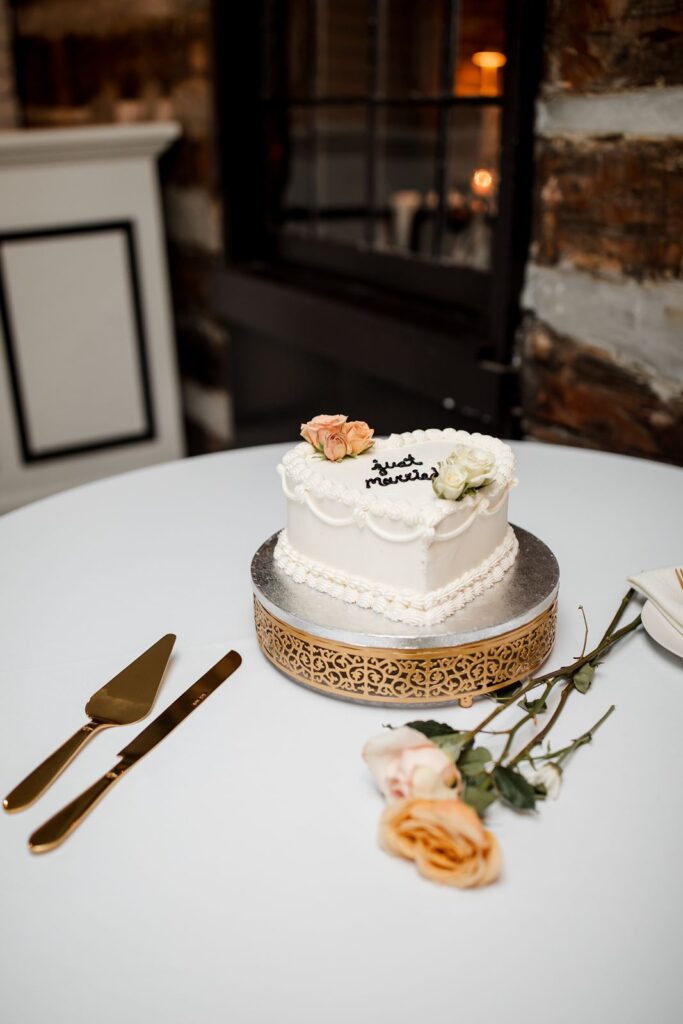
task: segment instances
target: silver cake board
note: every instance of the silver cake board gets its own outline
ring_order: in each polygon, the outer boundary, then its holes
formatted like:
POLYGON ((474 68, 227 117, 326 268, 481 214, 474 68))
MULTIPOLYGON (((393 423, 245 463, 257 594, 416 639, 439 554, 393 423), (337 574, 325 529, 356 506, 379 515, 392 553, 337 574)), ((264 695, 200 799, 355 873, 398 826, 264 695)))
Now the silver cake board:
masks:
POLYGON ((330 597, 288 577, 275 563, 273 554, 278 535, 274 535, 256 551, 251 568, 257 637, 263 652, 274 665, 294 681, 332 697, 378 706, 434 707, 456 703, 469 707, 473 698, 529 676, 548 657, 555 638, 559 568, 555 556, 544 543, 528 531, 513 526, 519 543, 519 554, 504 579, 438 625, 419 627, 392 621, 375 612, 330 597))

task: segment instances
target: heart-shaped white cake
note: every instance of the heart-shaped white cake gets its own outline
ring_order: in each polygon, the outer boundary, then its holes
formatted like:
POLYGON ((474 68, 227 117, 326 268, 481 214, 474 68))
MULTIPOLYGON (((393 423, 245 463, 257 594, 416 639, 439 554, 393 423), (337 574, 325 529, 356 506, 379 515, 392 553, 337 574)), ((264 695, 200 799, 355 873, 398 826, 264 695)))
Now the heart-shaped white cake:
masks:
POLYGON ((449 429, 418 430, 374 440, 365 424, 347 424, 344 417, 317 417, 332 422, 332 427, 303 432, 310 439, 289 451, 278 468, 287 500, 287 525, 278 538, 274 558, 281 569, 294 580, 343 601, 379 612, 387 618, 415 625, 437 624, 501 580, 513 563, 519 546, 508 521, 508 494, 514 483, 514 454, 508 445, 493 437, 449 429))

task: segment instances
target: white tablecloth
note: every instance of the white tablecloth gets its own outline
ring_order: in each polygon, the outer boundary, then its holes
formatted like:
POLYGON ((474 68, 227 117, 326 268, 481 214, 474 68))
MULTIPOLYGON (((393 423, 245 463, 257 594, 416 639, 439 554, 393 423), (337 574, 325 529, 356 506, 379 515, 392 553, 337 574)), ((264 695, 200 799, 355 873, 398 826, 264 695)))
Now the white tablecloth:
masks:
MULTIPOLYGON (((34 828, 114 763, 116 753, 142 726, 109 730, 92 742, 46 795, 25 813, 0 818, 0 1017, 9 1024, 149 1024, 271 1024, 457 1021, 673 1023, 683 1015, 680 751, 683 737, 683 664, 639 632, 611 654, 587 696, 572 698, 556 732, 558 742, 578 736, 613 702, 618 710, 567 766, 561 797, 527 818, 499 809, 490 818, 504 852, 504 878, 487 889, 461 892, 424 882, 409 863, 388 857, 375 844, 382 803, 359 755, 364 742, 387 722, 400 725, 411 713, 339 703, 294 685, 269 665, 257 648, 252 625, 249 566, 254 549, 283 524, 284 506, 275 469, 282 447, 268 447, 174 463, 121 476, 57 496, 0 519, 0 788, 3 794, 84 721, 82 710, 89 694, 163 633, 177 631, 178 641, 155 714, 231 646, 243 653, 243 667, 121 782, 61 849, 38 858, 27 853, 26 838, 34 828)), ((671 467, 604 454, 521 443, 516 446, 520 484, 511 499, 511 518, 549 543, 561 566, 559 634, 551 666, 580 653, 583 627, 577 605, 583 603, 595 641, 626 591, 625 576, 651 566, 683 564, 683 473, 671 467)), ((467 711, 444 708, 437 717, 463 727, 476 722, 492 706, 485 700, 467 711)))

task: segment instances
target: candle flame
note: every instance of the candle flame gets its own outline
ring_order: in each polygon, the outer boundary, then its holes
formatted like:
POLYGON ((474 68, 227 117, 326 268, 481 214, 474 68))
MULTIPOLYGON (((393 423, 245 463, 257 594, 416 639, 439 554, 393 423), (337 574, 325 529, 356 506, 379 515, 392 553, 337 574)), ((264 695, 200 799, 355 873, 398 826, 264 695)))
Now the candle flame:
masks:
POLYGON ((471 57, 472 63, 481 68, 492 69, 496 69, 506 64, 506 56, 502 53, 498 51, 477 51, 471 57))
POLYGON ((495 182, 494 175, 491 171, 485 168, 478 168, 473 172, 471 180, 471 189, 476 195, 485 196, 489 194, 492 190, 495 182))

